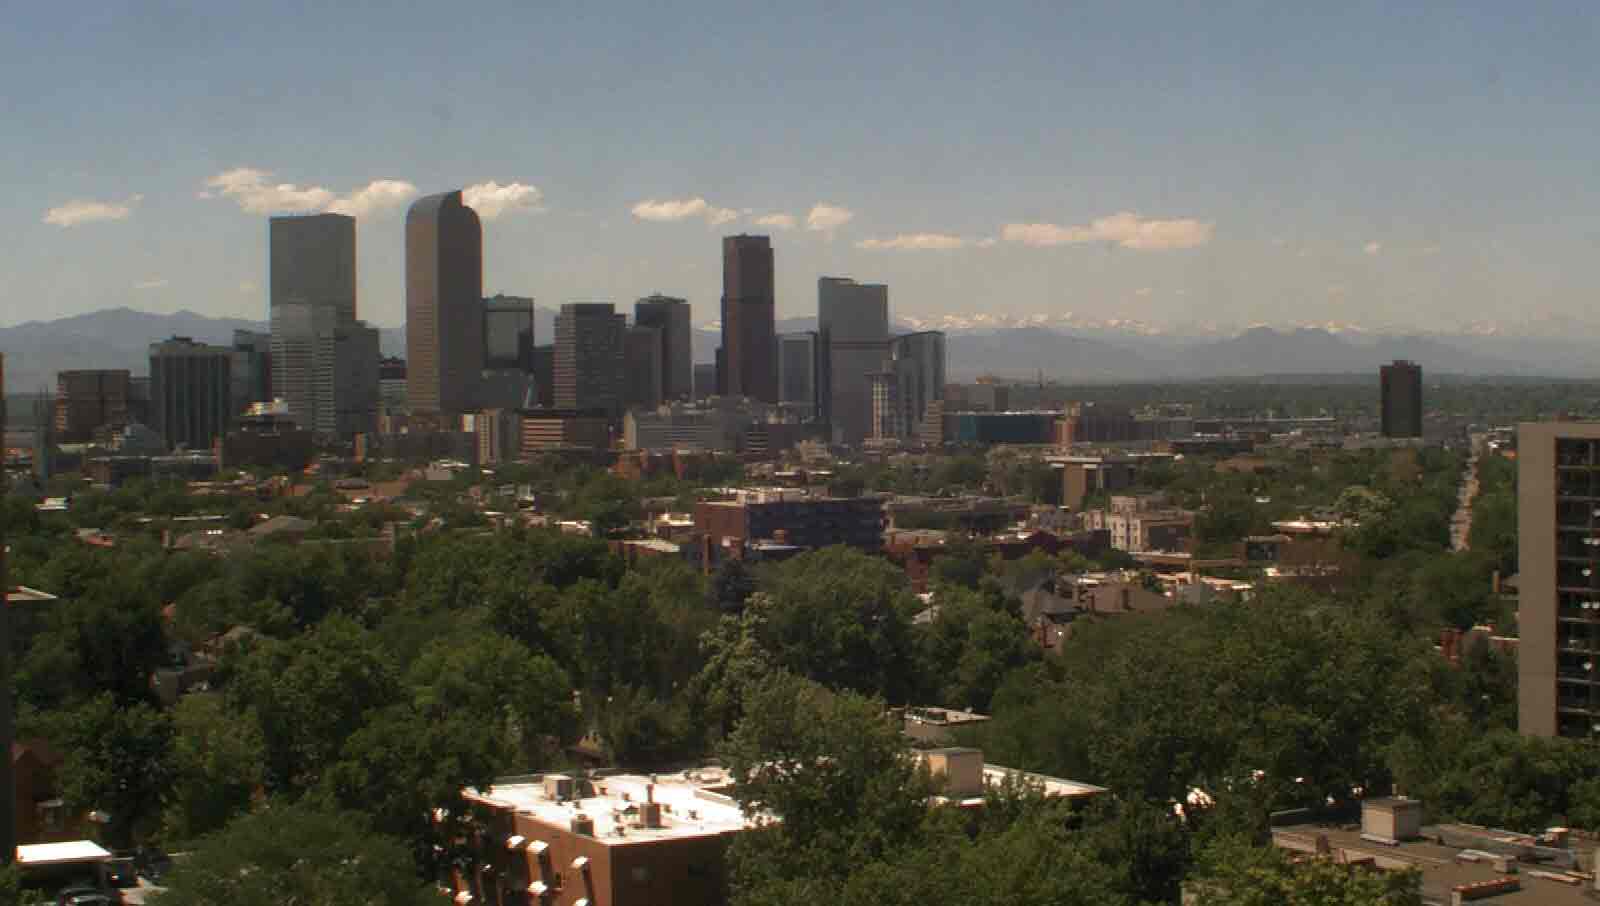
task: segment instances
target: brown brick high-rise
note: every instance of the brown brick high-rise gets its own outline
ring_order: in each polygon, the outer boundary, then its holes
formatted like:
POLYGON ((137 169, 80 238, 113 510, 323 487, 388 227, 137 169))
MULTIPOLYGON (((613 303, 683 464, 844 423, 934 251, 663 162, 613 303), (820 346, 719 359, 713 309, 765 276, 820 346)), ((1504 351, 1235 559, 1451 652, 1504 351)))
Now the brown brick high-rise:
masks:
POLYGON ((421 198, 412 205, 406 218, 406 251, 407 371, 409 404, 414 411, 452 414, 473 410, 484 359, 482 303, 482 227, 477 213, 463 203, 460 190, 421 198))
POLYGON ((778 403, 774 260, 770 237, 740 234, 723 238, 723 293, 721 303, 722 352, 725 358, 724 395, 743 396, 769 403, 778 403))

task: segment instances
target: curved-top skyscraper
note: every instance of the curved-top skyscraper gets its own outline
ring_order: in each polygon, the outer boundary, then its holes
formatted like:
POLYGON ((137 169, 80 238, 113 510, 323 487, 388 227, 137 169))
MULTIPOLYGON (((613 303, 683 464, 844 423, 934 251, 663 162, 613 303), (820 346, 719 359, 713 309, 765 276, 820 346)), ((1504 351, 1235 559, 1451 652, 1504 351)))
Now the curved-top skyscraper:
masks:
POLYGON ((483 367, 484 347, 482 310, 482 227, 477 213, 463 203, 460 190, 420 198, 409 209, 406 221, 406 290, 407 382, 410 407, 417 412, 453 414, 475 409, 475 392, 483 367))

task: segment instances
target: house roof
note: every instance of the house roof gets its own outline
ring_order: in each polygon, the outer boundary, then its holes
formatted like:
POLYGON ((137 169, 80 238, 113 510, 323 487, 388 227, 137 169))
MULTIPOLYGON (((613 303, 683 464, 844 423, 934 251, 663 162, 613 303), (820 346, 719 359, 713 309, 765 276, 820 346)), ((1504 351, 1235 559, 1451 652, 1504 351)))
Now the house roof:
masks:
POLYGON ((12 762, 16 763, 25 755, 31 753, 42 763, 46 765, 58 765, 64 760, 62 755, 50 745, 48 741, 42 738, 32 738, 12 743, 11 754, 12 762))

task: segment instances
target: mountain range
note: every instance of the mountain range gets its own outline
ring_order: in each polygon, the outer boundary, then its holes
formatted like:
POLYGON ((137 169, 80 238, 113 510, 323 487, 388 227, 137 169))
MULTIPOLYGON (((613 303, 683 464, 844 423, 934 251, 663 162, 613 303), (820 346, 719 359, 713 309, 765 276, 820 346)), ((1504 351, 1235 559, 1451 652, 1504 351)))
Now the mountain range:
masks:
MULTIPOLYGON (((1066 382, 1122 382, 1286 375, 1373 373, 1383 363, 1398 358, 1419 362, 1429 374, 1575 378, 1600 378, 1600 360, 1591 341, 1508 336, 1487 332, 1425 335, 1352 330, 1333 326, 1253 327, 1228 334, 1201 329, 1182 334, 1157 330, 1135 322, 1088 322, 1034 318, 1012 321, 976 316, 962 320, 900 317, 894 326, 896 332, 941 328, 948 334, 948 375, 953 382, 985 375, 1021 380, 1050 379, 1066 382)), ((148 370, 148 344, 173 336, 188 336, 198 341, 228 344, 235 329, 266 330, 264 322, 206 316, 188 311, 160 314, 117 308, 48 321, 34 321, 0 329, 0 353, 5 353, 6 386, 13 394, 53 388, 56 371, 77 368, 125 368, 141 375, 148 370)), ((711 361, 720 338, 714 324, 696 328, 693 345, 696 361, 711 361)), ((404 328, 381 328, 381 345, 386 355, 404 355, 404 328)), ((536 309, 535 334, 544 343, 553 336, 554 311, 536 309)), ((814 318, 780 320, 779 331, 815 330, 814 318)))

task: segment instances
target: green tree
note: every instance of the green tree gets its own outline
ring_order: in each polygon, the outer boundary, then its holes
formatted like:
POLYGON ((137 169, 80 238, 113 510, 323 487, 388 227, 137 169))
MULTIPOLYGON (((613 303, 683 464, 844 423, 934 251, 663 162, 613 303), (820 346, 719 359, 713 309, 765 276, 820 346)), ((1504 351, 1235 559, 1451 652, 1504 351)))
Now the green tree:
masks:
POLYGON ((263 788, 266 778, 266 747, 263 732, 250 714, 230 711, 219 694, 193 694, 182 697, 171 713, 174 727, 171 785, 166 792, 163 835, 170 841, 189 841, 222 828, 232 818, 247 811, 255 795, 263 788))
POLYGON ((1355 870, 1326 859, 1312 859, 1296 864, 1277 848, 1235 838, 1220 840, 1201 851, 1192 884, 1197 896, 1197 906, 1421 906, 1420 875, 1414 871, 1383 872, 1355 870))
POLYGON ((770 605, 761 624, 762 642, 779 666, 835 688, 882 695, 894 702, 904 702, 916 686, 910 619, 921 605, 909 592, 904 574, 889 564, 846 547, 832 547, 799 556, 780 565, 770 583, 770 605))
POLYGON ((364 725, 371 713, 394 702, 401 692, 393 661, 372 633, 346 617, 331 617, 306 633, 289 641, 266 640, 224 662, 225 691, 230 709, 253 713, 265 735, 268 787, 279 792, 313 787, 322 770, 335 760, 346 740, 364 725))
POLYGON ((835 693, 814 682, 787 674, 775 674, 751 691, 742 720, 721 749, 736 780, 732 794, 749 814, 776 814, 782 822, 736 837, 733 856, 733 888, 749 896, 762 887, 785 884, 846 866, 880 860, 914 838, 927 811, 926 798, 930 789, 879 701, 848 693, 835 693))
POLYGON ((72 711, 48 716, 46 734, 66 757, 58 775, 62 797, 72 811, 100 810, 111 817, 106 832, 109 841, 122 847, 151 835, 172 776, 173 725, 170 717, 146 704, 120 706, 110 693, 100 693, 72 711))
POLYGON ((239 817, 221 831, 207 838, 163 880, 167 890, 150 900, 163 906, 213 906, 224 902, 233 906, 277 906, 288 902, 313 906, 368 906, 374 902, 402 906, 438 903, 436 890, 419 882, 402 843, 374 831, 361 814, 323 811, 308 806, 277 802, 259 811, 239 817))

